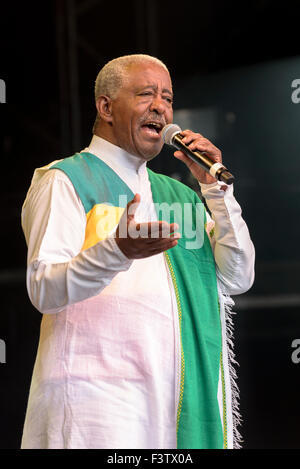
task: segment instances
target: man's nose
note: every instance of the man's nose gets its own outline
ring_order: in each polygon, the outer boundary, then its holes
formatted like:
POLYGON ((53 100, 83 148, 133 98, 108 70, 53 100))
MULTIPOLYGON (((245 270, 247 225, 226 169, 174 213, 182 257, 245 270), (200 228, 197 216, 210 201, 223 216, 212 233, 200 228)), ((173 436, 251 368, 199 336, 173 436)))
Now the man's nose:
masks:
POLYGON ((155 112, 159 113, 157 114, 162 114, 164 113, 166 108, 164 100, 161 97, 157 96, 155 97, 154 97, 150 107, 150 111, 155 112))

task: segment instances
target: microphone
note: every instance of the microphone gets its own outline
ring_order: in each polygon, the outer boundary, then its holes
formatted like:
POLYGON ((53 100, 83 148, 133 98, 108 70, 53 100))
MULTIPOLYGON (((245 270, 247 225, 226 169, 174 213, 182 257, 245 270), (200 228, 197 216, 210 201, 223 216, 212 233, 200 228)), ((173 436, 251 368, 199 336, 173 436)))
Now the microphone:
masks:
POLYGON ((189 147, 182 142, 183 137, 179 134, 183 131, 178 125, 174 124, 167 124, 162 130, 162 136, 164 143, 173 146, 182 151, 190 158, 195 162, 201 166, 204 170, 210 174, 215 178, 229 185, 233 183, 235 178, 227 169, 227 168, 220 163, 216 163, 211 160, 205 153, 201 153, 196 150, 193 151, 189 149, 189 147))

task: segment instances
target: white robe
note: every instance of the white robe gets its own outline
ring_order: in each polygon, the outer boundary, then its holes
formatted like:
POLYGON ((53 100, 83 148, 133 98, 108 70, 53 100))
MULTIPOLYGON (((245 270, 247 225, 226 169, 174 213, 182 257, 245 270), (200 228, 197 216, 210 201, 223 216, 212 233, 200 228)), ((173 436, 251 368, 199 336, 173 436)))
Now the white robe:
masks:
MULTIPOLYGON (((172 283, 163 254, 139 260, 131 261, 121 252, 112 236, 81 253, 85 235, 86 216, 83 206, 67 176, 61 170, 42 168, 36 171, 22 211, 22 224, 28 246, 27 288, 32 303, 43 314, 39 347, 33 374, 21 448, 176 448, 176 418, 180 378, 180 344, 177 308, 172 283)), ((218 279, 228 294, 239 294, 249 289, 254 279, 254 249, 239 206, 234 197, 232 187, 220 191, 220 183, 201 187, 215 224, 215 234, 212 242, 217 268, 218 279)), ((133 192, 141 194, 141 204, 136 214, 137 222, 157 220, 145 162, 95 135, 87 151, 99 157, 120 176, 133 192)), ((228 428, 229 441, 233 431, 228 428)))

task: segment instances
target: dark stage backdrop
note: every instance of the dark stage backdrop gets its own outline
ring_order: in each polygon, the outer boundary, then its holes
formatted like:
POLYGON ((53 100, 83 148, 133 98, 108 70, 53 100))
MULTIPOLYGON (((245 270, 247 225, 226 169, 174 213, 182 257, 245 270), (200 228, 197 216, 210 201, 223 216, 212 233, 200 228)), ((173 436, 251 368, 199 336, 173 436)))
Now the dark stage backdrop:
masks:
MULTIPOLYGON (((93 84, 99 70, 110 58, 129 53, 142 52, 157 55, 165 61, 172 73, 175 95, 174 122, 202 133, 222 149, 224 162, 236 176, 235 192, 250 230, 256 249, 256 281, 250 292, 235 298, 235 349, 238 367, 244 448, 300 448, 298 423, 300 416, 298 393, 300 377, 297 349, 300 344, 300 278, 299 223, 300 191, 298 182, 300 137, 299 127, 300 111, 300 53, 297 35, 298 11, 292 1, 277 7, 270 1, 252 2, 252 6, 218 1, 185 2, 190 28, 179 27, 180 11, 173 6, 177 3, 140 0, 122 4, 97 1, 61 1, 27 5, 5 6, 0 21, 0 95, 1 210, 2 220, 0 233, 2 249, 0 272, 1 313, 0 326, 0 448, 19 448, 31 376, 38 340, 41 316, 29 302, 25 284, 26 247, 20 225, 20 212, 34 169, 84 148, 89 142, 94 119, 93 84)), ((181 180, 197 190, 197 186, 181 163, 173 158, 170 148, 166 148, 150 165, 153 169, 181 180)))

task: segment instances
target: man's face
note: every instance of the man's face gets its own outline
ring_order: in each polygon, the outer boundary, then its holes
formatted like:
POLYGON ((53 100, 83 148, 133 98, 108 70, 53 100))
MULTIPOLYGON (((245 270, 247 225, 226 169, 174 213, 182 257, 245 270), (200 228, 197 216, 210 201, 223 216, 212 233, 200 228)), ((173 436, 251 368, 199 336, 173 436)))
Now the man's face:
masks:
POLYGON ((165 124, 172 123, 173 115, 172 103, 173 99, 171 80, 168 72, 158 65, 148 64, 143 65, 132 65, 128 70, 127 76, 116 98, 112 103, 112 122, 114 139, 114 143, 128 152, 145 160, 149 160, 159 154, 163 146, 163 142, 161 136, 161 131, 165 124))

